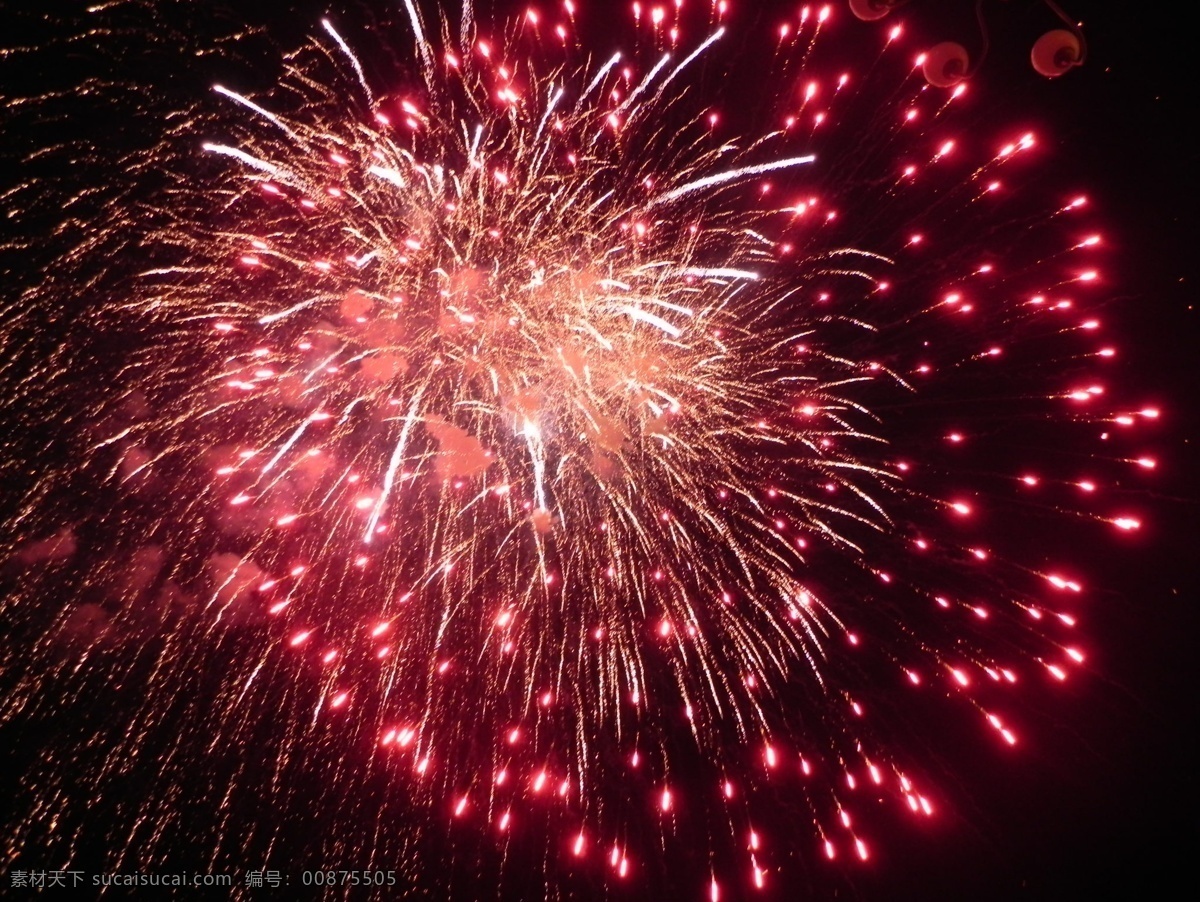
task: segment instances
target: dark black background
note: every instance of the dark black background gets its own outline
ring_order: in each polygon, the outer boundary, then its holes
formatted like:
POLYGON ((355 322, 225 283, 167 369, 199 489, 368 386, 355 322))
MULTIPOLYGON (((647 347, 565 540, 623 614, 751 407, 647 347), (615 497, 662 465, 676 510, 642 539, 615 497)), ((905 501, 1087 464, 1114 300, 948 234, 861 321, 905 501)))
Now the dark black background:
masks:
MULTIPOLYGON (((1133 495, 1147 524, 1133 542, 1076 549, 1094 595, 1086 620, 1090 657, 1081 679, 1030 709, 1020 755, 992 753, 968 736, 943 738, 942 748, 964 750, 941 763, 965 804, 943 812, 932 828, 890 831, 867 866, 845 870, 800 863, 811 847, 803 837, 775 882, 775 898, 958 899, 1064 899, 1122 895, 1155 898, 1177 887, 1186 892, 1194 858, 1200 854, 1196 792, 1197 576, 1200 471, 1197 456, 1200 373, 1197 358, 1197 171, 1200 160, 1189 126, 1197 111, 1196 79, 1185 24, 1164 10, 1072 2, 1070 11, 1083 20, 1091 48, 1087 65, 1054 82, 1039 79, 1028 70, 1027 45, 1054 20, 1039 3, 995 0, 987 5, 994 28, 991 55, 975 81, 969 104, 1030 125, 1048 139, 1047 164, 1068 184, 1087 188, 1110 249, 1105 265, 1106 323, 1120 350, 1121 391, 1135 403, 1158 404, 1164 417, 1148 441, 1160 465, 1133 495)), ((12 3, 0 7, 0 47, 39 41, 46 49, 0 69, 0 92, 19 97, 40 74, 61 85, 86 78, 99 63, 85 41, 56 45, 54 28, 12 3)), ((311 32, 324 7, 305 3, 236 11, 223 4, 209 4, 213 17, 227 22, 242 19, 267 26, 285 48, 311 32)), ((954 37, 973 47, 977 39, 967 4, 916 0, 903 13, 909 29, 931 42, 954 37)), ((28 161, 27 143, 45 135, 94 137, 111 126, 113 144, 138 145, 137 129, 84 114, 34 138, 7 130, 0 140, 8 160, 28 161)), ((182 97, 207 88, 192 79, 220 68, 220 61, 193 62, 169 74, 158 56, 141 76, 182 97)), ((5 255, 6 308, 53 243, 48 241, 19 256, 5 255)), ((602 43, 622 32, 606 20, 629 16, 625 5, 608 14, 595 2, 580 9, 580 32, 602 43)), ((743 2, 733 10, 733 28, 749 28, 797 5, 743 2)), ((21 228, 50 228, 56 210, 47 208, 21 228)), ((731 98, 761 87, 734 81, 727 87, 731 98)), ((678 885, 693 898, 705 880, 678 885)), ((638 898, 637 884, 612 894, 638 898)), ((342 13, 349 22, 362 17, 353 5, 342 13)), ((71 4, 57 4, 68 18, 71 4)))

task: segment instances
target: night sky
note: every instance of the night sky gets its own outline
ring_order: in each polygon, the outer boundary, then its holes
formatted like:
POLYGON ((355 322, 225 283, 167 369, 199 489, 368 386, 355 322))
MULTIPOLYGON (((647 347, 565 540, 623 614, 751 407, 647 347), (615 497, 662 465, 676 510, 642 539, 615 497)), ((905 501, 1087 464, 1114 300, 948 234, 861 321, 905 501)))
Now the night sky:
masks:
MULTIPOLYGON (((1169 13, 1077 1, 1066 5, 1083 23, 1090 50, 1086 65, 1053 82, 1029 70, 1028 45, 1056 20, 1039 2, 987 2, 993 47, 964 102, 979 125, 1002 120, 1035 130, 1042 142, 1034 191, 1086 191, 1107 247, 1097 309, 1119 354, 1106 379, 1129 405, 1158 405, 1163 415, 1141 444, 1158 460, 1153 474, 1113 488, 1144 525, 1130 537, 1094 528, 1063 531, 1039 519, 1010 544, 1062 548, 1087 579, 1088 597, 1080 629, 1089 659, 1070 681, 1050 692, 1028 686, 1014 705, 1022 741, 1015 751, 1000 747, 965 718, 946 722, 932 705, 913 704, 909 730, 939 791, 939 816, 915 829, 880 805, 869 863, 825 863, 782 797, 778 823, 767 823, 780 865, 765 899, 1062 899, 1125 895, 1154 899, 1187 882, 1199 851, 1196 710, 1200 519, 1200 300, 1196 293, 1200 154, 1190 132, 1198 97, 1186 42, 1165 38, 1184 29, 1169 13)), ((105 47, 89 39, 83 4, 53 3, 45 14, 0 1, 0 205, 21 211, 0 224, 0 333, 1 438, 2 557, 32 537, 20 512, 37 496, 60 512, 106 503, 76 461, 70 430, 85 414, 75 412, 65 433, 51 418, 71 378, 47 374, 45 399, 28 388, 30 374, 51 372, 78 330, 94 284, 74 298, 57 291, 61 307, 23 312, 56 259, 78 234, 71 220, 87 216, 90 200, 64 203, 130 153, 153 144, 160 111, 191 103, 219 79, 251 91, 267 89, 279 72, 270 48, 295 48, 330 11, 353 45, 355 29, 373 27, 367 4, 272 4, 268 12, 206 2, 201 11, 147 1, 177 27, 209 28, 190 37, 213 52, 176 58, 138 32, 152 18, 134 4, 113 19, 127 29, 105 47), (86 147, 87 165, 64 171, 38 147, 86 147), (146 85, 142 97, 87 88, 96 77, 146 85), (59 89, 68 97, 30 110, 20 99, 59 89), (263 30, 247 42, 222 42, 244 22, 263 30)), ((104 740, 138 704, 135 665, 115 688, 96 671, 56 674, 36 691, 65 698, 61 708, 22 704, 30 683, 28 651, 52 616, 32 611, 25 574, 10 562, 0 574, 0 688, 7 700, 0 726, 0 810, 7 891, 12 868, 80 867, 113 870, 116 851, 131 848, 122 870, 134 870, 137 840, 122 832, 121 797, 161 793, 152 759, 106 775, 103 787, 71 774, 93 774, 104 740), (61 771, 56 792, 102 799, 90 812, 69 805, 71 828, 23 830, 48 760, 61 771), (79 759, 56 755, 65 741, 79 759)), ((708 863, 681 840, 666 844, 658 871, 625 885, 556 870, 543 860, 554 824, 515 840, 503 859, 474 851, 477 838, 448 837, 421 819, 422 829, 403 851, 431 876, 403 886, 407 898, 698 898, 707 898, 708 863)), ((204 800, 220 794, 222 773, 254 780, 253 751, 216 747, 203 753, 198 785, 180 791, 181 807, 168 829, 176 858, 156 862, 158 869, 210 867, 205 836, 245 833, 247 855, 279 867, 291 847, 311 856, 319 834, 362 815, 324 816, 321 787, 303 788, 315 811, 310 825, 291 812, 276 841, 254 827, 279 816, 242 800, 220 815, 204 800)), ((908 48, 953 38, 975 48, 979 39, 963 3, 914 0, 904 11, 908 48)), ((723 85, 719 102, 734 128, 762 108, 762 82, 735 74, 723 85)), ((734 0, 733 55, 756 52, 738 39, 800 5, 734 0)), ((629 30, 604 21, 596 0, 581 5, 578 32, 604 56, 629 30)), ((77 382, 77 412, 99 404, 114 362, 96 358, 77 382)), ((392 798, 381 835, 403 834, 403 803, 392 798)), ((227 840, 213 869, 263 867, 236 861, 227 840)), ((79 599, 47 594, 36 603, 49 612, 79 599)), ((273 726, 244 724, 243 740, 273 726)), ((373 773, 362 791, 385 793, 373 773)), ((179 717, 186 719, 192 699, 179 699, 179 717)), ((114 272, 137 268, 113 257, 114 272)), ((119 356, 131 337, 113 338, 119 356)), ((225 647, 210 658, 218 671, 225 647)), ((734 885, 721 898, 741 898, 734 885)))

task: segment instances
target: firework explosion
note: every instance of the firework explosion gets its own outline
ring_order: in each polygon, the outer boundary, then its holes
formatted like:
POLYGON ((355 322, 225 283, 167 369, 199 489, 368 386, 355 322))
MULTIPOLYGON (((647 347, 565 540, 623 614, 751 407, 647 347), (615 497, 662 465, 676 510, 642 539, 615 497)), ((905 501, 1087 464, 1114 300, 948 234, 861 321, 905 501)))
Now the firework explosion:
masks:
MULTIPOLYGON (((571 3, 494 30, 474 22, 469 4, 450 21, 405 4, 404 24, 415 41, 407 82, 379 84, 350 36, 325 20, 273 90, 249 96, 227 86, 164 125, 163 142, 131 166, 131 183, 156 182, 154 201, 118 207, 83 257, 128 233, 149 265, 90 320, 133 328, 111 394, 85 416, 89 444, 71 468, 102 473, 117 502, 89 517, 66 518, 47 500, 64 479, 48 473, 22 507, 9 567, 21 586, 8 603, 33 643, 5 717, 56 703, 37 687, 48 678, 139 683, 144 698, 95 780, 143 759, 166 796, 115 804, 117 821, 151 823, 137 853, 162 862, 177 827, 162 805, 208 748, 239 747, 261 761, 211 779, 231 807, 249 782, 265 783, 273 808, 295 810, 306 765, 329 781, 321 799, 355 796, 321 845, 364 862, 393 856, 411 831, 482 830, 502 846, 530 822, 542 823, 549 857, 606 881, 633 880, 681 820, 699 819, 740 857, 709 856, 705 891, 764 885, 783 857, 755 820, 785 795, 815 857, 870 859, 860 799, 890 799, 915 820, 935 815, 919 744, 900 743, 905 692, 924 693, 1007 744, 1018 743, 1014 696, 1066 678, 1085 659, 1072 634, 1084 588, 1071 569, 1017 561, 995 530, 1032 510, 1137 528, 1135 516, 1061 500, 1095 483, 1031 471, 1028 451, 1008 455, 1004 432, 1104 437, 1158 413, 1104 409, 1103 382, 1087 374, 1113 354, 1086 308, 1100 240, 1081 220, 1084 199, 1065 194, 1039 209, 1009 200, 1008 172, 1036 153, 1035 135, 1002 129, 957 146, 953 120, 964 92, 928 89, 899 30, 874 30, 869 74, 828 70, 822 55, 846 12, 803 7, 773 35, 777 110, 752 134, 731 134, 702 93, 728 35, 724 2, 702 10, 707 29, 690 38, 680 7, 634 7, 637 52, 592 59, 571 3), (387 825, 364 798, 380 776, 423 808, 387 825), (74 601, 44 616, 22 613, 47 586, 74 601), (836 135, 841 122, 870 123, 854 136, 836 135)), ((18 824, 9 849, 56 832, 58 813, 36 810, 18 824)), ((251 843, 218 830, 213 861, 251 843)), ((270 846, 275 827, 267 818, 252 831, 270 846)), ((69 808, 65 788, 44 804, 69 808)), ((1116 464, 1153 468, 1133 453, 1116 464)))

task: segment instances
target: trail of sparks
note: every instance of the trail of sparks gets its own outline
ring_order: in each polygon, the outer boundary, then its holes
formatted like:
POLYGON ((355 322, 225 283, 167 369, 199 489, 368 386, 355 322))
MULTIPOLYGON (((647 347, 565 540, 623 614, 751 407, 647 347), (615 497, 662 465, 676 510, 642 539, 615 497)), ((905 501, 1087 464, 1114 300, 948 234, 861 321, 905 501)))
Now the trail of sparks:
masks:
MULTIPOLYGON (((716 114, 693 99, 695 71, 725 33, 726 4, 713 4, 705 37, 688 43, 675 7, 633 7, 657 59, 638 78, 638 54, 582 64, 520 57, 521 36, 486 40, 470 5, 434 39, 418 4, 404 0, 422 78, 419 90, 375 85, 349 40, 324 19, 325 39, 294 59, 279 93, 255 99, 218 85, 221 107, 200 106, 169 138, 204 159, 177 194, 192 201, 147 240, 183 252, 180 266, 146 268, 134 294, 111 305, 123 317, 164 325, 123 368, 128 383, 98 427, 91 455, 120 451, 111 476, 158 518, 135 551, 85 579, 114 601, 69 607, 39 645, 53 661, 112 653, 121 625, 152 607, 167 638, 148 685, 154 712, 193 685, 185 675, 229 629, 245 635, 204 726, 232 745, 246 740, 245 706, 303 661, 296 686, 259 709, 283 720, 277 774, 303 749, 325 747, 330 724, 351 722, 340 761, 381 760, 444 820, 483 822, 508 837, 534 798, 554 799, 569 826, 563 852, 622 880, 639 868, 628 825, 652 817, 665 835, 690 807, 727 820, 730 836, 749 836, 745 881, 707 874, 709 898, 724 898, 727 884, 764 887, 776 849, 748 822, 774 791, 790 792, 805 805, 817 855, 871 860, 853 813, 856 793, 892 797, 918 818, 936 811, 912 759, 869 727, 877 682, 938 691, 1009 745, 1020 742, 1003 692, 1040 672, 1057 683, 1086 661, 1073 639, 1079 580, 1006 562, 972 527, 1004 491, 1095 490, 1092 479, 1003 474, 972 480, 953 458, 983 438, 980 407, 1013 408, 987 369, 1024 342, 1042 356, 1032 368, 1043 385, 1078 360, 1114 356, 1082 345, 1100 324, 1075 310, 1081 292, 1102 278, 1088 257, 1101 242, 1057 221, 1083 203, 1048 210, 1037 222, 1050 247, 1016 275, 997 272, 989 249, 958 240, 955 217, 970 224, 1012 156, 1033 152, 1033 137, 1004 135, 982 165, 940 176, 958 150, 941 129, 955 95, 931 97, 905 64, 857 159, 817 152, 819 131, 850 115, 854 78, 811 75, 831 14, 807 7, 777 35, 782 68, 799 67, 806 81, 782 80, 784 116, 744 139, 718 137, 716 114), (928 228, 868 249, 844 242, 840 222, 867 224, 876 215, 836 174, 881 165, 875 198, 883 209, 930 182, 928 228), (702 759, 712 798, 686 800, 671 771, 678 753, 702 759), (936 417, 953 421, 936 453, 912 436, 936 417), (646 809, 622 807, 625 783, 646 794, 646 809), (938 269, 928 261, 939 233, 947 255, 938 269)), ((1103 387, 1074 380, 1019 399, 1033 419, 1110 431, 1157 418, 1157 409, 1098 412, 1103 387)), ((79 551, 73 526, 14 545, 13 566, 47 572, 79 551)), ((1128 532, 1141 526, 1135 512, 1109 509, 1080 516, 1128 532)), ((566 59, 577 10, 567 2, 555 30, 566 59)), ((1111 461, 1149 472, 1155 460, 1134 450, 1111 461)), ((903 52, 894 31, 874 70, 903 52)), ((1076 506, 1050 499, 1039 509, 1075 512, 1076 506)))

